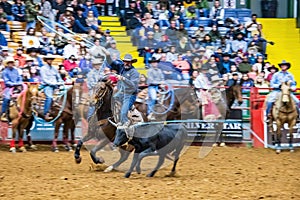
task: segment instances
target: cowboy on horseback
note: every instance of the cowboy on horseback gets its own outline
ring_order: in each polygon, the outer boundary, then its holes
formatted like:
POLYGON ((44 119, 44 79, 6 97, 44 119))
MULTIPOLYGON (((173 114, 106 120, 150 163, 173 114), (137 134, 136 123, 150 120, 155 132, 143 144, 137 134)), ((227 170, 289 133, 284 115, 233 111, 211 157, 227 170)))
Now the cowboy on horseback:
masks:
POLYGON ((61 85, 64 85, 64 82, 61 77, 58 71, 55 67, 52 66, 52 63, 55 58, 52 54, 46 54, 48 55, 44 56, 44 61, 47 63, 40 69, 41 81, 42 79, 41 85, 44 91, 46 98, 45 102, 44 103, 44 118, 47 122, 48 121, 54 118, 52 117, 51 117, 49 112, 52 104, 54 91, 56 89, 61 85))
POLYGON ((114 95, 114 99, 122 103, 120 117, 120 121, 117 126, 129 126, 130 122, 127 115, 129 110, 131 109, 137 97, 139 78, 139 74, 132 64, 138 61, 136 60, 138 59, 133 59, 132 55, 128 54, 126 54, 123 59, 124 65, 124 70, 119 74, 121 75, 117 75, 118 82, 117 86, 118 92, 114 95))
POLYGON ((148 90, 148 94, 149 98, 148 105, 147 113, 149 121, 150 120, 155 120, 155 117, 154 117, 152 112, 156 103, 157 99, 157 92, 159 88, 160 85, 164 84, 165 78, 164 80, 164 76, 162 70, 158 68, 158 64, 159 60, 158 61, 155 57, 151 57, 153 58, 149 60, 150 65, 151 63, 151 68, 149 68, 147 73, 148 79, 147 78, 148 90))
MULTIPOLYGON (((285 82, 289 82, 292 90, 295 91, 296 89, 296 83, 294 79, 294 77, 291 73, 287 71, 291 66, 292 65, 284 60, 280 63, 278 64, 281 69, 281 71, 275 73, 272 78, 270 83, 270 87, 274 89, 272 91, 269 95, 267 101, 267 108, 266 112, 267 118, 267 122, 269 122, 271 117, 271 111, 274 103, 277 99, 280 92, 281 84, 285 82)), ((298 115, 299 113, 299 107, 300 107, 298 98, 293 94, 291 92, 291 96, 293 100, 294 100, 297 106, 296 106, 298 109, 298 115)))
POLYGON ((5 88, 3 92, 3 100, 1 117, 1 121, 6 122, 8 121, 8 108, 10 103, 12 92, 16 91, 14 90, 19 90, 20 93, 21 91, 20 87, 22 86, 22 79, 21 75, 18 70, 14 67, 14 62, 15 62, 13 58, 7 58, 6 61, 6 68, 4 69, 2 74, 5 86, 5 88), (12 88, 13 90, 13 91, 11 90, 12 88))

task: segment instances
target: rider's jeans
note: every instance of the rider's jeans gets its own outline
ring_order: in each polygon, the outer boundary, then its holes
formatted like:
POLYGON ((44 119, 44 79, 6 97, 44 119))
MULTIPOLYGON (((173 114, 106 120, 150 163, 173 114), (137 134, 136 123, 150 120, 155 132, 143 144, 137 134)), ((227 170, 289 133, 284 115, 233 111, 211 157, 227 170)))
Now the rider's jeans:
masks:
POLYGON ((54 91, 54 87, 48 86, 47 85, 44 89, 44 91, 46 98, 44 105, 44 115, 46 115, 49 111, 51 107, 53 96, 54 91))
POLYGON ((136 99, 136 95, 134 94, 129 94, 119 93, 118 95, 114 97, 116 100, 122 102, 120 117, 120 122, 123 124, 129 121, 128 116, 128 112, 133 105, 136 99))
POLYGON ((148 104, 147 114, 149 115, 151 113, 156 102, 157 96, 158 86, 148 86, 148 93, 149 97, 148 104))
POLYGON ((11 88, 8 87, 4 89, 3 94, 3 99, 2 110, 1 114, 6 113, 8 109, 9 104, 11 96, 11 88))

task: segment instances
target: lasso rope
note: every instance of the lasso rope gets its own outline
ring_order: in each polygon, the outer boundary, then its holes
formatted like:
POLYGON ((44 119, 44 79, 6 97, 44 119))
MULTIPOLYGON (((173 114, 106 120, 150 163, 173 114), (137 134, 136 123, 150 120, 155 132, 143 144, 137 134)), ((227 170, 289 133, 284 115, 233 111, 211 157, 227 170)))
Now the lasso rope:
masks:
POLYGON ((171 96, 171 100, 168 108, 163 112, 157 112, 153 110, 155 109, 151 108, 150 112, 151 112, 158 115, 163 115, 167 113, 171 110, 173 106, 175 101, 175 97, 174 90, 170 84, 166 84, 168 88, 168 97, 163 100, 165 100, 171 96))
POLYGON ((47 18, 41 16, 37 16, 37 19, 45 26, 50 29, 54 32, 65 38, 70 39, 73 41, 77 42, 79 41, 77 41, 72 38, 68 37, 63 33, 61 33, 57 31, 53 28, 44 22, 44 21, 54 23, 56 23, 54 24, 65 30, 73 35, 78 37, 87 43, 88 43, 93 46, 95 46, 95 44, 88 40, 87 40, 76 33, 75 33, 69 29, 59 23, 58 23, 55 21, 50 20, 47 18))
POLYGON ((61 115, 65 107, 67 98, 67 92, 68 90, 65 85, 63 85, 64 89, 63 94, 63 103, 59 111, 59 112, 56 117, 52 120, 48 122, 39 117, 33 112, 34 119, 38 122, 41 123, 51 124, 57 120, 61 115))

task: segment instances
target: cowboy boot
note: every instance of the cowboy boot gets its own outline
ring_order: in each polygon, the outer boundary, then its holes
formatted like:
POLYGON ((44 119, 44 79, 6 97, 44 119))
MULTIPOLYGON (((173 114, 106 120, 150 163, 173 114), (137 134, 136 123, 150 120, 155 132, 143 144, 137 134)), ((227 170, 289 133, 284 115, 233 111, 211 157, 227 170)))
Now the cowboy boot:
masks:
POLYGON ((6 113, 3 113, 1 116, 1 121, 4 122, 8 122, 8 119, 6 113))

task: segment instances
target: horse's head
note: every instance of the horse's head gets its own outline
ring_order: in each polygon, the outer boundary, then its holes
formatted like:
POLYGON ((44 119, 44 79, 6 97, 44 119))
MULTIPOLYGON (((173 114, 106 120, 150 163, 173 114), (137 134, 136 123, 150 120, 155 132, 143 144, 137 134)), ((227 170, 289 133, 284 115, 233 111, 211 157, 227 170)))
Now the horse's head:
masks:
POLYGON ((111 93, 109 92, 113 90, 112 82, 108 79, 102 79, 102 80, 98 82, 98 83, 94 88, 93 97, 91 98, 93 98, 95 102, 103 101, 105 97, 109 94, 111 93))
POLYGON ((232 85, 233 95, 234 93, 234 98, 237 99, 239 105, 241 105, 243 103, 242 90, 241 85, 237 84, 233 86, 232 85))
POLYGON ((290 101, 290 94, 291 90, 290 86, 290 82, 285 82, 281 84, 282 99, 281 100, 283 104, 288 104, 290 101))
POLYGON ((27 83, 28 87, 28 93, 31 101, 31 105, 34 106, 36 106, 38 102, 38 84, 33 84, 27 83))

